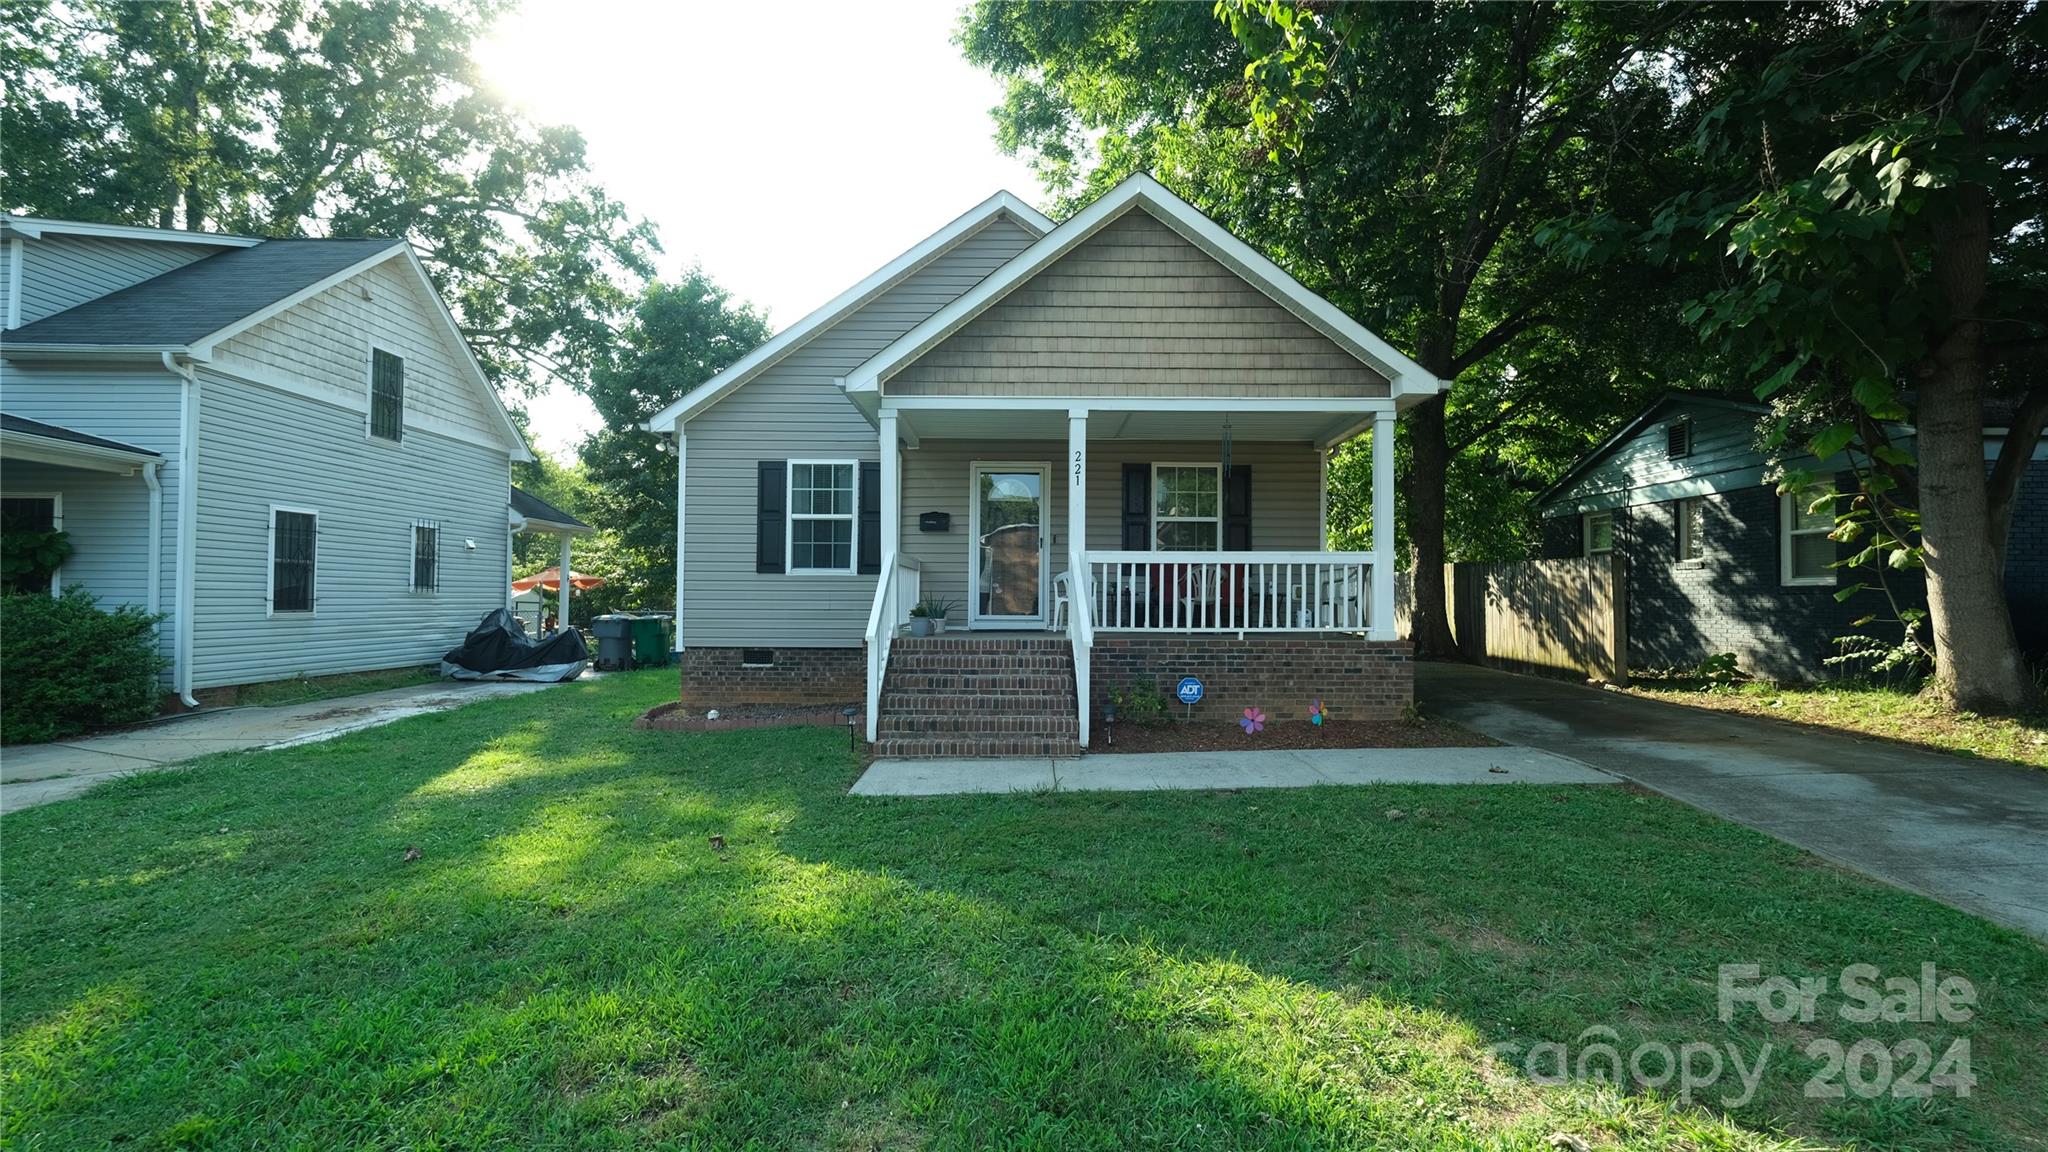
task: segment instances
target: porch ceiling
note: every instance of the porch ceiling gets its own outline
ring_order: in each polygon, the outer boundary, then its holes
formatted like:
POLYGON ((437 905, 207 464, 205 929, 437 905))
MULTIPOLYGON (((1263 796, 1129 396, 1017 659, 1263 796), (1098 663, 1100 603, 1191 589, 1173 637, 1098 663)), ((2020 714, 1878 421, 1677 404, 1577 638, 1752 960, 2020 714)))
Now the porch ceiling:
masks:
MULTIPOLYGON (((1326 442, 1370 420, 1357 413, 1304 412, 1121 411, 1090 411, 1087 430, 1089 440, 1196 441, 1220 440, 1227 421, 1233 440, 1248 442, 1326 442)), ((915 439, 1066 440, 1068 413, 1059 409, 977 410, 924 409, 899 412, 899 431, 915 439)))

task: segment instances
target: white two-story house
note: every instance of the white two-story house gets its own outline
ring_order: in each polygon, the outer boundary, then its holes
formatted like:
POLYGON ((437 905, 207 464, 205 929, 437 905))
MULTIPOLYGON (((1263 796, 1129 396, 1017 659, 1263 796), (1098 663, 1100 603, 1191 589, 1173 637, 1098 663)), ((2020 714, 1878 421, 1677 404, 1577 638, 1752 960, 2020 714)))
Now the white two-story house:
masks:
POLYGON ((158 613, 170 687, 192 704, 196 691, 277 679, 430 663, 489 611, 505 606, 513 516, 508 507, 511 463, 531 455, 411 248, 401 239, 271 239, 0 216, 0 411, 0 496, 9 525, 64 530, 73 550, 50 582, 158 613))

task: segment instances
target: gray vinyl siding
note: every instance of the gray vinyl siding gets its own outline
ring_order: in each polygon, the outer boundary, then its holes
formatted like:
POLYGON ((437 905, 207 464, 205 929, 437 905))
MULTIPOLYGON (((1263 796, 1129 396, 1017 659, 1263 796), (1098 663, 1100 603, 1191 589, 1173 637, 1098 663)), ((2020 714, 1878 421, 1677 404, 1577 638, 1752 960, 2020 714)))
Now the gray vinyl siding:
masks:
MULTIPOLYGON (((1051 473, 1046 525, 1049 573, 1067 569, 1067 499, 1070 486, 1062 467, 1066 443, 981 440, 925 440, 917 450, 904 453, 902 552, 922 562, 921 587, 926 594, 942 596, 959 604, 951 619, 966 622, 969 554, 972 543, 970 468, 974 462, 1043 462, 1051 473), (926 534, 918 526, 921 512, 944 511, 951 515, 950 532, 926 534)), ((1319 551, 1320 477, 1316 449, 1309 443, 1255 442, 1233 445, 1232 466, 1252 469, 1252 544, 1257 551, 1319 551)), ((1106 440, 1089 442, 1085 481, 1087 548, 1092 551, 1121 550, 1122 472, 1125 463, 1218 463, 1219 451, 1216 442, 1156 442, 1106 440)))
POLYGON ((893 395, 1215 396, 1385 397, 1389 386, 1380 375, 1143 209, 1134 209, 1084 241, 883 383, 884 391, 893 395))
POLYGON ((761 374, 687 423, 683 643, 689 646, 845 647, 861 644, 876 582, 873 575, 758 574, 755 570, 757 463, 762 460, 807 459, 878 460, 877 431, 839 390, 837 380, 1031 244, 1032 233, 1000 217, 951 248, 853 314, 785 356, 761 374))
POLYGON ((149 279, 222 250, 206 244, 52 235, 24 241, 21 324, 26 324, 149 279))
MULTIPOLYGON (((160 646, 167 660, 174 654, 178 495, 183 473, 179 460, 181 380, 162 368, 122 370, 99 367, 87 370, 21 365, 0 361, 0 402, 8 413, 155 451, 163 457, 160 556, 160 646)), ((143 607, 147 588, 147 488, 142 478, 10 462, 0 473, 0 489, 27 491, 57 489, 65 493, 65 521, 77 551, 61 576, 65 583, 81 583, 108 606, 129 602, 143 607)))
POLYGON ((1552 511, 1592 511, 1664 501, 1762 483, 1766 464, 1756 445, 1756 413, 1714 406, 1673 406, 1610 452, 1565 489, 1552 496, 1545 506, 1552 511), (1689 418, 1694 423, 1691 454, 1675 459, 1666 456, 1667 430, 1675 421, 1689 418))
POLYGON ((203 373, 199 444, 199 510, 193 682, 199 688, 434 662, 486 614, 506 603, 508 453, 416 430, 401 443, 368 440, 358 411, 203 373), (271 505, 316 509, 318 516, 314 613, 268 613, 271 505), (413 521, 436 520, 441 532, 439 591, 419 593, 410 590, 413 521))
POLYGON ((32 462, 9 462, 0 481, 0 495, 60 494, 62 527, 73 549, 57 576, 60 586, 83 585, 106 609, 125 604, 147 609, 147 563, 148 491, 141 478, 32 462))
POLYGON ((409 428, 437 421, 474 437, 496 439, 502 435, 496 414, 474 387, 463 382, 463 351, 439 320, 437 303, 429 298, 404 259, 395 257, 327 289, 291 309, 219 345, 215 353, 225 371, 252 370, 309 387, 340 403, 355 403, 367 414, 371 344, 406 360, 405 410, 409 428))

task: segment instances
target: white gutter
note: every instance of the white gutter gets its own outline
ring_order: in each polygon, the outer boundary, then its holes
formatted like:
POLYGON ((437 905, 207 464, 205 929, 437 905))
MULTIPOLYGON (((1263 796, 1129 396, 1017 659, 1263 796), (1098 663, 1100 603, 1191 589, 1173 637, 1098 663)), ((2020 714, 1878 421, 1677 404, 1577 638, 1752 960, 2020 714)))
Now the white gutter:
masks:
POLYGON ((192 691, 192 661, 195 601, 197 491, 198 483, 198 422, 199 385, 189 360, 182 364, 173 352, 162 353, 163 366, 181 379, 181 383, 177 556, 177 602, 175 610, 174 689, 186 707, 200 707, 192 691))

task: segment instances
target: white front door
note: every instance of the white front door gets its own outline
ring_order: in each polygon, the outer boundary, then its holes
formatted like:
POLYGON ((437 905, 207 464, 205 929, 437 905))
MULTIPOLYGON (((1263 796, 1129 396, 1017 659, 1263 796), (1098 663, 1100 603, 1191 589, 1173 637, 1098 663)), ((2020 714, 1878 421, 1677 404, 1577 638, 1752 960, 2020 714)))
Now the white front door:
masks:
POLYGON ((1045 519, 1049 466, 1044 463, 975 463, 970 467, 970 519, 969 624, 976 627, 1043 627, 1047 592, 1045 573, 1045 519))

